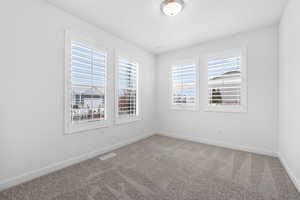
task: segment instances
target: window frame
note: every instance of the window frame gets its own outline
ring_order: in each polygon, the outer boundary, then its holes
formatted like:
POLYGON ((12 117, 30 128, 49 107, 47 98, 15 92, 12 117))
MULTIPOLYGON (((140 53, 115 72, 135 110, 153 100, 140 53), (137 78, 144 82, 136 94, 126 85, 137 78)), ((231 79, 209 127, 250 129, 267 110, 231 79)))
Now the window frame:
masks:
POLYGON ((130 123, 142 120, 141 103, 141 80, 140 75, 141 77, 140 68, 140 62, 136 59, 135 59, 128 55, 115 51, 115 100, 115 123, 116 125, 130 123), (138 113, 134 116, 126 116, 120 117, 119 114, 119 72, 118 74, 119 66, 119 60, 120 58, 124 59, 130 62, 131 63, 135 63, 137 67, 137 77, 136 84, 137 82, 136 93, 137 93, 136 98, 136 113, 138 113))
POLYGON ((169 70, 169 102, 170 106, 169 106, 171 110, 192 111, 198 111, 199 109, 200 86, 199 69, 199 58, 189 58, 191 59, 186 59, 175 61, 171 66, 169 70), (196 72, 195 77, 196 75, 195 90, 196 90, 195 103, 194 105, 174 104, 173 103, 173 82, 172 75, 174 66, 175 67, 187 65, 191 65, 189 64, 195 64, 195 68, 196 72))
POLYGON ((247 47, 246 46, 239 48, 235 48, 216 53, 207 54, 205 57, 204 61, 205 71, 205 83, 206 81, 205 88, 205 108, 204 110, 208 112, 223 112, 240 113, 247 112, 247 95, 248 97, 247 91, 248 93, 247 87, 248 83, 247 82, 247 47), (241 81, 242 79, 241 88, 241 96, 240 105, 212 105, 209 103, 208 84, 208 60, 212 59, 216 59, 228 56, 236 56, 238 55, 242 56, 241 57, 241 81))
POLYGON ((110 126, 111 122, 111 117, 109 109, 109 102, 110 98, 108 85, 109 81, 108 82, 109 66, 109 49, 103 47, 99 45, 97 41, 84 34, 78 33, 80 32, 72 31, 67 29, 65 32, 65 62, 64 71, 65 69, 64 96, 65 101, 64 110, 64 134, 72 134, 89 130, 102 128, 110 126), (71 111, 72 91, 72 84, 71 77, 72 73, 71 66, 71 56, 72 54, 71 49, 72 41, 79 42, 99 51, 100 51, 106 54, 106 59, 105 82, 105 95, 104 99, 105 103, 104 108, 105 116, 103 120, 88 121, 76 124, 72 124, 71 116, 70 115, 71 111))

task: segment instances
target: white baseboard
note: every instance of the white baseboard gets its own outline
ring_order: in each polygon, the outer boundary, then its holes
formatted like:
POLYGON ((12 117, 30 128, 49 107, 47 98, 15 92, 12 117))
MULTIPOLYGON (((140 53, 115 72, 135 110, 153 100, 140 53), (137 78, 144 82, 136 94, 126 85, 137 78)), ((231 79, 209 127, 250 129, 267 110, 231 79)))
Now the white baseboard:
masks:
POLYGON ((171 133, 162 131, 160 132, 161 131, 157 132, 157 135, 161 135, 171 137, 185 140, 202 143, 211 145, 223 147, 227 148, 232 149, 249 152, 259 154, 275 157, 277 157, 277 153, 262 149, 255 148, 246 146, 231 144, 218 141, 209 140, 198 137, 187 136, 183 134, 171 133))
POLYGON ((278 155, 279 159, 287 172, 290 178, 293 182, 299 193, 300 193, 300 182, 296 177, 288 165, 288 164, 284 156, 282 155, 284 154, 278 153, 278 155))
POLYGON ((31 171, 16 177, 6 180, 0 182, 0 191, 2 191, 11 187, 34 179, 39 177, 59 170, 78 163, 95 157, 108 152, 115 150, 119 148, 138 141, 154 135, 154 133, 150 133, 150 134, 139 135, 129 139, 120 143, 115 144, 111 146, 105 147, 101 149, 91 152, 63 161, 54 164, 35 170, 31 171))

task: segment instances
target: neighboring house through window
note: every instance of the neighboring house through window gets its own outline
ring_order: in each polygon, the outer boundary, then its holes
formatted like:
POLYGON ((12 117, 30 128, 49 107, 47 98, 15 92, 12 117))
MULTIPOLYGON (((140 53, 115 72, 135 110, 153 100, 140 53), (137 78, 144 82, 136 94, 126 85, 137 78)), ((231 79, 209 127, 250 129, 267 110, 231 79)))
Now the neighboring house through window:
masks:
POLYGON ((208 57, 206 64, 207 64, 207 89, 208 93, 207 98, 208 101, 207 110, 216 111, 241 112, 246 111, 247 107, 246 84, 246 49, 236 49, 238 50, 227 51, 223 53, 214 55, 208 57))
POLYGON ((116 95, 117 99, 116 106, 116 123, 123 123, 133 121, 140 119, 140 109, 139 102, 140 104, 139 91, 139 66, 137 62, 129 59, 125 57, 117 57, 116 76, 116 95))

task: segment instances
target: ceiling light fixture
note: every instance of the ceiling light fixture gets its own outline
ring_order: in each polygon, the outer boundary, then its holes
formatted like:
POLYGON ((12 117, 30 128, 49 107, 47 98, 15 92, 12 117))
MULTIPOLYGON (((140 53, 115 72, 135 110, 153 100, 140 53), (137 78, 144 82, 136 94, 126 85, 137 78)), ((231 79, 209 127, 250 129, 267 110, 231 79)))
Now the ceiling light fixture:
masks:
POLYGON ((175 16, 181 12, 183 8, 184 4, 183 0, 164 0, 161 4, 161 9, 164 14, 168 16, 175 16))

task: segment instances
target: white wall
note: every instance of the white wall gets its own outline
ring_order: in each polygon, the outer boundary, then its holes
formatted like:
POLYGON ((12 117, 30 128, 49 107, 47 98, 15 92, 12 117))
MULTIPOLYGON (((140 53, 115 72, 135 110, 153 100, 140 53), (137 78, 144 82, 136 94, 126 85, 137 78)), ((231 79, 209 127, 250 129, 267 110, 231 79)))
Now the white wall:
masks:
MULTIPOLYGON (((7 1, 0 9, 1 21, 1 43, 0 47, 1 57, 1 76, 0 83, 1 87, 0 138, 0 189, 20 181, 62 166, 74 160, 68 160, 93 152, 101 151, 118 144, 153 133, 154 122, 155 68, 155 56, 127 42, 117 38, 85 22, 54 7, 42 0, 7 1), (105 47, 109 47, 128 54, 137 59, 141 67, 142 117, 141 121, 123 125, 112 126, 108 128, 93 130, 68 136, 63 135, 64 125, 64 97, 64 36, 66 28, 80 30, 89 34, 105 47), (51 168, 43 168, 49 166, 51 168)), ((114 67, 112 62, 108 67, 114 67)))
POLYGON ((276 126, 277 118, 277 25, 251 32, 237 35, 219 40, 205 43, 192 47, 164 54, 159 56, 157 61, 158 65, 157 72, 157 111, 158 133, 205 142, 262 153, 271 154, 276 153, 277 146, 276 142, 277 138, 277 130, 276 126), (246 45, 248 50, 248 113, 225 113, 205 112, 204 108, 206 100, 205 89, 206 80, 204 67, 200 66, 200 108, 199 112, 170 110, 169 87, 169 71, 173 61, 182 60, 202 56, 207 53, 213 53, 243 46, 246 45), (223 133, 217 133, 221 129, 223 133))
POLYGON ((300 55, 300 0, 290 0, 284 12, 279 29, 279 107, 279 152, 281 159, 285 164, 287 169, 299 190, 300 192, 300 125, 299 121, 300 105, 299 106, 300 98, 300 89, 299 91, 300 81, 299 77, 300 71, 300 65, 299 61, 300 55))

